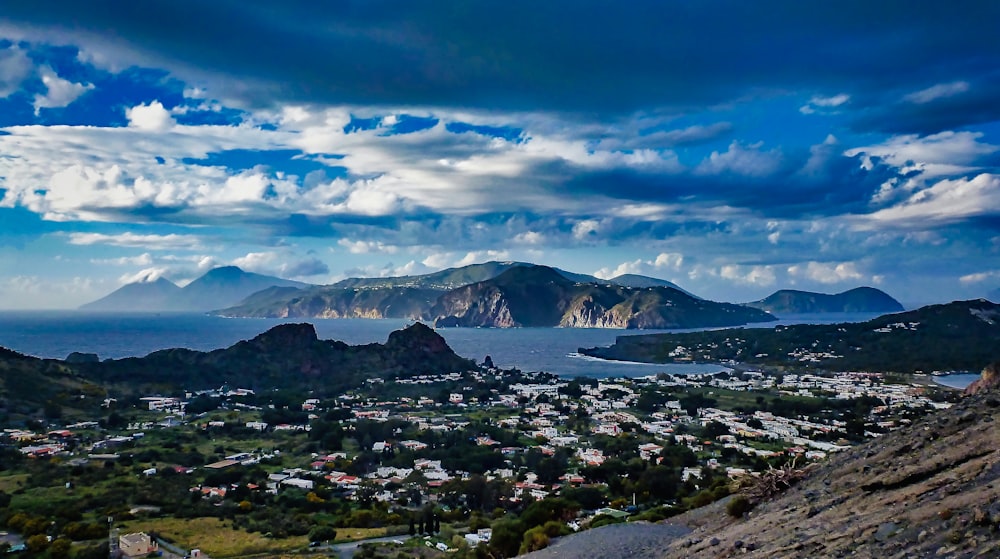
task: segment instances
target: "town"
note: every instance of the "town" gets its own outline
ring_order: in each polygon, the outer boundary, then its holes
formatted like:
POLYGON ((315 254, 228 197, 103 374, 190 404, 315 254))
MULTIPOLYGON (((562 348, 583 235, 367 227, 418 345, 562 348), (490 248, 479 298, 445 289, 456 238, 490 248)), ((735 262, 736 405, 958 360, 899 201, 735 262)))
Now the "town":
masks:
POLYGON ((489 360, 477 369, 459 373, 372 378, 334 398, 322 399, 294 390, 256 391, 229 385, 206 391, 107 397, 100 416, 65 424, 54 418, 3 428, 3 469, 0 473, 0 519, 8 530, 0 547, 55 557, 145 556, 149 553, 233 557, 265 552, 336 555, 338 541, 371 540, 355 557, 405 556, 507 557, 541 548, 555 536, 630 519, 657 521, 726 496, 733 481, 788 463, 806 464, 913 421, 928 411, 949 406, 954 394, 922 377, 897 378, 873 373, 776 373, 753 370, 691 375, 662 374, 640 378, 563 378, 548 374, 496 369, 489 360), (211 529, 191 531, 195 521, 211 529))

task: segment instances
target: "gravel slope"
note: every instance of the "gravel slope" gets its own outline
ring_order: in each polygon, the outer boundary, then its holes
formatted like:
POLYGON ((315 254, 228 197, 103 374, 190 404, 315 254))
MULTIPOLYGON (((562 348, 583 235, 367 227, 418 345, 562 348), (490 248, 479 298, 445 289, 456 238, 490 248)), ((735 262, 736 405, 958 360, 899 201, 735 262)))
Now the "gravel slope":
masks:
POLYGON ((519 557, 527 559, 661 559, 668 543, 689 533, 689 529, 683 526, 667 524, 654 524, 646 522, 629 522, 631 523, 609 525, 556 539, 550 546, 545 549, 527 554, 519 557))

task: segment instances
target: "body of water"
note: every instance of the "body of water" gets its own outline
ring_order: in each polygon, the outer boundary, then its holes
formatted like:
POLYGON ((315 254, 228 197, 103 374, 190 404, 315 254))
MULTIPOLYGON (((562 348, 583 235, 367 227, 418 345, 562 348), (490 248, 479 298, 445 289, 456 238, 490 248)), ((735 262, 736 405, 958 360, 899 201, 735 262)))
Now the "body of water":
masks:
POLYGON ((982 376, 978 373, 952 373, 954 374, 943 375, 934 377, 934 381, 941 385, 953 388, 964 389, 982 376))
MULTIPOLYGON (((235 319, 188 313, 91 313, 76 311, 36 311, 32 312, 0 312, 0 345, 33 356, 62 359, 72 352, 96 353, 102 359, 145 355, 160 349, 180 347, 206 351, 227 347, 241 340, 249 339, 278 324, 292 322, 308 322, 314 324, 319 338, 340 340, 352 345, 386 341, 390 332, 406 327, 411 321, 392 319, 235 319)), ((457 354, 482 362, 488 354, 498 367, 515 367, 525 371, 544 371, 565 376, 607 377, 652 375, 662 372, 685 374, 722 371, 725 367, 703 364, 650 364, 607 361, 580 356, 577 351, 580 347, 610 346, 618 336, 670 332, 665 330, 623 330, 601 329, 536 328, 491 329, 485 328, 443 328, 437 330, 457 354)), ((767 323, 753 326, 772 327, 776 324, 854 322, 867 320, 878 315, 863 313, 830 313, 830 314, 785 316, 777 323, 767 323)))

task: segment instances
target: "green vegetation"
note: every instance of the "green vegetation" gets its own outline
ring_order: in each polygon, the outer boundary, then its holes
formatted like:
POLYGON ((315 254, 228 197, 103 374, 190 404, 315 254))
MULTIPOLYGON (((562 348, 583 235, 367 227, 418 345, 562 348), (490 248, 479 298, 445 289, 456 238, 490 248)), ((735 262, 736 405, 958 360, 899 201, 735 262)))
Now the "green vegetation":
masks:
POLYGON ((910 373, 940 371, 979 371, 1000 354, 1000 306, 984 299, 929 306, 914 311, 883 316, 867 322, 824 325, 791 325, 772 328, 732 329, 687 333, 620 336, 610 348, 580 349, 581 353, 604 358, 651 362, 732 362, 786 368, 790 367, 846 371, 868 371, 910 373))

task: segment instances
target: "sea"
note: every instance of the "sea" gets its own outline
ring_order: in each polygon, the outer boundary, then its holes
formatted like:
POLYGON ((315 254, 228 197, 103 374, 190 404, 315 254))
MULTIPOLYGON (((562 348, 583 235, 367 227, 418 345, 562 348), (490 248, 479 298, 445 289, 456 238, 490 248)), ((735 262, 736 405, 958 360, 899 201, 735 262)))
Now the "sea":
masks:
MULTIPOLYGON (((301 319, 224 318, 200 313, 96 313, 80 311, 0 311, 0 346, 37 357, 63 359, 72 352, 95 353, 102 359, 142 356, 161 349, 184 348, 206 351, 227 347, 239 341, 249 339, 280 323, 305 322, 313 324, 320 338, 337 340, 354 345, 386 341, 390 332, 407 327, 412 321, 401 319, 301 319)), ((603 360, 580 355, 578 349, 612 345, 618 336, 687 331, 692 330, 640 330, 561 328, 438 328, 438 332, 457 354, 481 362, 489 355, 498 367, 551 373, 566 377, 642 377, 660 373, 681 374, 712 373, 727 370, 724 366, 712 364, 652 364, 603 360)), ((826 313, 782 316, 779 321, 746 326, 770 328, 780 324, 860 322, 879 316, 873 313, 826 313)), ((978 374, 936 378, 945 385, 949 379, 968 385, 978 374)))

